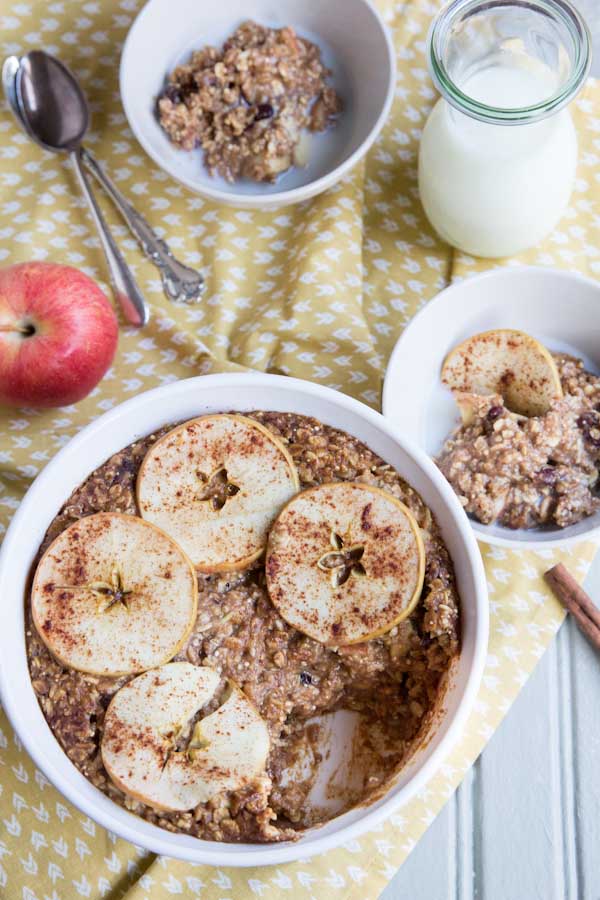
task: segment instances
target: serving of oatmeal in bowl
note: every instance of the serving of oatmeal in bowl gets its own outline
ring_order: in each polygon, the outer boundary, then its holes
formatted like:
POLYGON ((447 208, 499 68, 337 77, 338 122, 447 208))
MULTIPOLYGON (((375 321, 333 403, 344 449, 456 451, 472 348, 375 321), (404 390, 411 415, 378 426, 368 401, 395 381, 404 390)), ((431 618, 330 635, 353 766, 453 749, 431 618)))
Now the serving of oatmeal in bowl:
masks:
POLYGON ((600 288, 595 282, 570 273, 534 267, 523 267, 480 275, 450 287, 434 299, 402 336, 390 360, 384 392, 384 411, 427 449, 457 494, 479 538, 507 546, 543 546, 568 543, 590 535, 600 527, 600 337, 596 324, 600 288), (391 385, 400 396, 402 383, 408 378, 421 386, 401 407, 395 403, 391 385), (417 361, 414 349, 436 320, 436 334, 423 357, 417 361))
POLYGON ((120 76, 121 97, 129 123, 141 144, 158 165, 192 190, 219 202, 244 208, 273 208, 307 199, 335 184, 368 150, 382 128, 392 102, 395 77, 394 53, 386 28, 375 8, 366 0, 336 0, 324 4, 316 0, 285 0, 274 9, 267 0, 252 3, 230 0, 213 7, 187 0, 149 0, 134 22, 123 49, 120 76), (148 65, 148 47, 152 47, 152 65, 148 65))
POLYGON ((161 126, 175 145, 189 152, 200 147, 203 155, 202 163, 212 176, 219 175, 232 184, 240 180, 274 183, 295 166, 303 167, 309 163, 309 136, 335 128, 343 111, 343 100, 329 81, 332 73, 324 64, 319 46, 299 36, 292 27, 270 28, 249 20, 240 25, 221 48, 208 46, 193 52, 189 60, 169 73, 166 85, 157 99, 157 113, 161 126))
POLYGON ((0 560, 0 590, 14 601, 14 615, 0 637, 2 702, 16 730, 38 766, 69 799, 106 828, 155 852, 211 864, 258 865, 304 858, 347 840, 384 818, 424 784, 458 738, 480 680, 487 643, 487 597, 481 560, 468 522, 447 482, 424 454, 407 446, 379 414, 340 394, 316 385, 274 375, 205 376, 160 388, 121 405, 86 428, 50 462, 21 505, 6 536, 0 560))

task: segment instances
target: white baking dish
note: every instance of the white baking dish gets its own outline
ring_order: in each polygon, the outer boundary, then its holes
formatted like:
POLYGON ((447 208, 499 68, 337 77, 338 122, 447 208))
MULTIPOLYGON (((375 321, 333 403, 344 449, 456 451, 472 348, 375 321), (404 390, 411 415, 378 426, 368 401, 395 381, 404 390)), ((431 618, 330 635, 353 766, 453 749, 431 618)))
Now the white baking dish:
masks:
POLYGON ((0 593, 3 609, 0 637, 0 696, 8 717, 34 762, 70 801, 99 823, 124 838, 157 853, 194 862, 223 866, 251 866, 283 863, 321 853, 351 839, 382 821, 423 787, 458 740, 478 690, 486 654, 488 634, 488 608, 484 570, 472 529, 453 492, 424 451, 410 445, 381 415, 345 395, 309 382, 262 374, 227 374, 192 378, 152 390, 118 406, 82 430, 53 459, 32 485, 9 527, 0 555, 0 593), (47 527, 74 488, 114 452, 163 425, 210 412, 226 410, 248 411, 253 409, 274 410, 308 414, 357 436, 398 470, 423 497, 436 516, 454 563, 462 602, 462 653, 453 671, 435 728, 384 796, 372 804, 356 808, 303 835, 297 842, 268 845, 215 843, 165 831, 133 815, 111 801, 80 774, 56 742, 40 710, 29 678, 24 637, 24 602, 31 566, 47 527))

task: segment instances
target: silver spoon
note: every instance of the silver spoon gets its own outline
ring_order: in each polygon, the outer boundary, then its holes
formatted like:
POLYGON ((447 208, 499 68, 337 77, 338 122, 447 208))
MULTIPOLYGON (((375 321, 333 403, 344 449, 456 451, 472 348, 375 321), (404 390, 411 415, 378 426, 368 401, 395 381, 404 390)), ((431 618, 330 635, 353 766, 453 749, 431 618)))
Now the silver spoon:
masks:
MULTIPOLYGON (((89 123, 89 113, 86 100, 77 83, 59 61, 40 51, 32 51, 19 60, 14 77, 14 95, 22 123, 30 137, 45 149, 56 152, 67 152, 97 228, 110 271, 115 293, 127 322, 136 326, 143 326, 149 319, 148 307, 130 269, 114 241, 91 189, 81 161, 80 145, 89 123)), ((16 68, 10 59, 5 65, 8 74, 16 68)))
MULTIPOLYGON (((179 262, 173 255, 168 246, 154 231, 146 220, 126 199, 109 178, 91 153, 81 145, 80 155, 83 162, 91 173, 103 187, 111 198, 148 258, 159 268, 166 295, 174 302, 193 303, 198 302, 205 290, 205 281, 201 274, 179 262)), ((30 137, 31 132, 21 112, 17 95, 16 81, 20 63, 17 57, 12 56, 7 58, 4 64, 2 76, 4 92, 17 121, 30 137)))
MULTIPOLYGON (((174 302, 195 303, 200 299, 205 289, 205 281, 201 274, 182 263, 174 257, 165 241, 158 236, 140 213, 136 210, 116 187, 91 153, 81 145, 80 152, 82 161, 111 198, 146 255, 159 269, 166 295, 174 302)), ((79 85, 70 71, 56 59, 43 51, 37 51, 51 61, 58 64, 65 73, 69 75, 75 87, 79 89, 79 85)), ((22 121, 17 97, 16 106, 13 110, 27 130, 27 124, 22 121)), ((17 73, 13 63, 7 74, 8 79, 12 70, 16 82, 17 73)), ((15 88, 12 93, 17 93, 15 88)))

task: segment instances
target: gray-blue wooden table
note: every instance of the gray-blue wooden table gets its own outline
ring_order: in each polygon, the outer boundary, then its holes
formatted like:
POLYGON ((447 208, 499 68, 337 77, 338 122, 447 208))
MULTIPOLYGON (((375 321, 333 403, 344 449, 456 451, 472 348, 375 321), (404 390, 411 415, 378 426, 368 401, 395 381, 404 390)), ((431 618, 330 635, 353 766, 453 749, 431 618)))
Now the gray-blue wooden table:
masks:
MULTIPOLYGON (((380 900, 600 900, 600 653, 592 648, 569 618, 476 764, 382 895, 380 900)), ((600 0, 576 0, 592 31, 597 58, 591 72, 600 77, 600 0)), ((587 577, 586 588, 600 607, 600 553, 587 577)))

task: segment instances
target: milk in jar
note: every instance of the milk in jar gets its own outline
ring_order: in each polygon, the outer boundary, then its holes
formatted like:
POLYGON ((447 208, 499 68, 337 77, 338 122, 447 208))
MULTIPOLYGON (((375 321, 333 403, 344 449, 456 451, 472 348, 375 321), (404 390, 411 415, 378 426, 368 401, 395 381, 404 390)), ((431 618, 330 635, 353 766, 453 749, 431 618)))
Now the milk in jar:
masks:
POLYGON ((577 161, 577 139, 568 104, 583 82, 589 67, 589 37, 583 23, 578 34, 581 46, 579 56, 571 59, 562 43, 572 49, 561 29, 576 29, 581 17, 562 2, 556 5, 554 0, 534 0, 525 8, 510 0, 493 5, 473 0, 457 0, 444 9, 430 31, 430 56, 433 77, 442 95, 433 108, 422 133, 419 157, 419 191, 426 215, 440 236, 458 249, 477 256, 498 257, 513 255, 539 242, 556 226, 569 202, 575 178, 577 161), (554 5, 570 18, 549 22, 548 16, 554 5), (446 32, 436 48, 436 28, 446 32))

